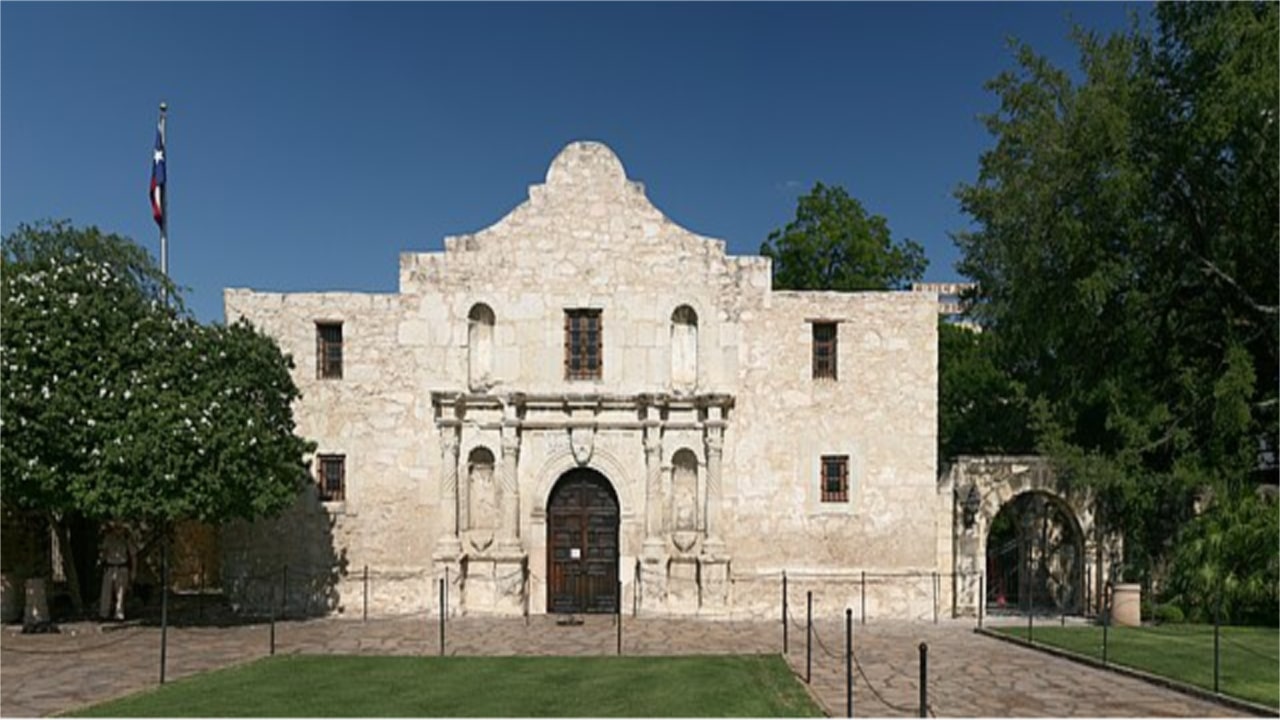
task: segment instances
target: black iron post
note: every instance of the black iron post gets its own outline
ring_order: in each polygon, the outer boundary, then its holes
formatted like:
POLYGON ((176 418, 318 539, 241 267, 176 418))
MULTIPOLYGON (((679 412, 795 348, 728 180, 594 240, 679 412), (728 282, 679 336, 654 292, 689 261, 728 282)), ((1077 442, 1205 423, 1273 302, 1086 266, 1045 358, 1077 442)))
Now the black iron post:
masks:
POLYGON ((846 614, 846 695, 847 717, 853 718, 853 685, 852 624, 852 610, 847 608, 846 614))
POLYGON ((978 573, 978 627, 982 626, 982 616, 987 614, 987 571, 983 570, 978 573))
POLYGON ((985 584, 985 571, 981 571, 979 576, 978 597, 978 627, 982 629, 983 623, 986 597, 985 584))
POLYGON ((933 609, 933 620, 934 624, 938 624, 938 600, 939 576, 935 570, 932 574, 933 609))
POLYGON ((617 628, 616 651, 618 655, 622 655, 622 608, 621 604, 622 592, 622 584, 620 580, 617 583, 616 623, 617 628))
POLYGON ((271 656, 274 656, 276 647, 276 628, 275 609, 271 607, 269 619, 270 630, 269 637, 269 652, 271 656))
POLYGON ((1032 605, 1028 602, 1028 628, 1027 639, 1029 643, 1033 643, 1033 626, 1034 610, 1032 605))
POLYGON ((1102 661, 1105 666, 1108 662, 1108 632, 1111 619, 1110 599, 1107 597, 1103 610, 1103 636, 1102 661))
POLYGON ((167 643, 167 622, 169 577, 168 554, 168 535, 166 529, 162 544, 162 589, 160 667, 160 684, 164 684, 166 677, 167 643))
POLYGON ((860 623, 865 625, 866 619, 866 572, 861 570, 860 589, 860 623))
POLYGON ((1214 692, 1219 694, 1220 676, 1220 623, 1221 595, 1216 600, 1215 606, 1214 619, 1214 692))
POLYGON ((928 675, 927 670, 928 648, 927 643, 921 642, 919 646, 919 714, 921 718, 927 717, 928 713, 927 680, 928 675))
POLYGON ((787 578, 785 570, 782 573, 782 613, 783 637, 783 642, 784 656, 789 652, 789 639, 787 617, 787 578))
POLYGON ((365 565, 363 575, 363 620, 367 622, 368 616, 369 584, 369 570, 367 565, 365 565))
POLYGON ((280 615, 281 619, 287 619, 287 613, 288 581, 288 567, 286 563, 282 568, 282 587, 281 610, 280 615))
POLYGON ((807 591, 806 632, 806 668, 805 681, 807 685, 811 682, 811 664, 812 624, 812 591, 807 591))
POLYGON ((439 653, 442 657, 445 653, 445 620, 447 609, 445 602, 445 581, 443 578, 439 580, 439 604, 440 608, 439 629, 440 649, 439 653))
POLYGON ((197 617, 198 621, 202 621, 203 617, 203 596, 205 592, 205 571, 203 563, 203 558, 200 558, 198 569, 199 575, 199 588, 197 598, 197 617))

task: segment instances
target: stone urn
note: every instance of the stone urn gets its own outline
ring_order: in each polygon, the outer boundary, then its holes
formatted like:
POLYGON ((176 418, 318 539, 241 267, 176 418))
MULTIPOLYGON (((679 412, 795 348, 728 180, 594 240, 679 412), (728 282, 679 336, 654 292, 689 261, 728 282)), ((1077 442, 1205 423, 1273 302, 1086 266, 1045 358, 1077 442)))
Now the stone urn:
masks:
POLYGON ((1141 585, 1136 583, 1122 583, 1114 585, 1111 618, 1114 625, 1136 627, 1141 625, 1141 585))

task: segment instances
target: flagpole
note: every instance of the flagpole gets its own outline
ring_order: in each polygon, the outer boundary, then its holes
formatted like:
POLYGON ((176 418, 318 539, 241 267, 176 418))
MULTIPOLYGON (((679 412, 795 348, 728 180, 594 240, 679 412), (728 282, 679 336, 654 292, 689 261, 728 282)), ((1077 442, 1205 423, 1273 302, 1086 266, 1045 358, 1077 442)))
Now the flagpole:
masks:
POLYGON ((160 225, 160 249, 162 274, 168 279, 169 275, 168 268, 168 236, 167 229, 168 219, 167 205, 168 195, 167 172, 167 152, 166 121, 167 103, 162 101, 159 106, 160 114, 159 127, 165 154, 166 174, 166 184, 161 196, 162 221, 160 225))

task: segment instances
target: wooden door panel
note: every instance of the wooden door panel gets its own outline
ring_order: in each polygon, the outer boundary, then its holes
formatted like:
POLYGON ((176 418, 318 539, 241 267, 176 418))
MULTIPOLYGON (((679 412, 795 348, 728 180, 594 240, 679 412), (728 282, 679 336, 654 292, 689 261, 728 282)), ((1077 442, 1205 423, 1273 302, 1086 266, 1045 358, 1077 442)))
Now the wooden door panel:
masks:
POLYGON ((553 491, 548 508, 548 608, 550 612, 615 612, 618 601, 616 584, 617 578, 619 507, 606 479, 592 470, 574 470, 564 476, 553 491))

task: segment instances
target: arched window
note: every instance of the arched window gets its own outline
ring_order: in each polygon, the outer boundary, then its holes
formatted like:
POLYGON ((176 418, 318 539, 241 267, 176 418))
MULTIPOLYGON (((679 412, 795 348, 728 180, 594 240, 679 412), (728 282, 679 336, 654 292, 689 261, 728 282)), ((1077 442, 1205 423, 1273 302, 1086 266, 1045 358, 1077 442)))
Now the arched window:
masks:
POLYGON ((472 390, 486 390, 492 383, 493 350, 495 317, 492 309, 484 303, 478 303, 472 307, 468 315, 468 359, 469 385, 472 390))
POLYGON ((685 447, 675 452, 672 458, 673 474, 672 486, 673 490, 675 529, 679 531, 694 530, 698 528, 697 476, 698 462, 695 453, 685 447))
POLYGON ((698 317, 695 311, 688 305, 681 305, 674 310, 671 319, 671 377, 672 389, 677 392, 689 392, 695 389, 697 382, 698 317))

